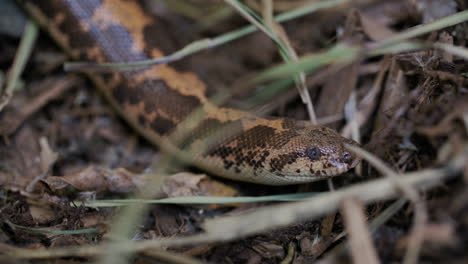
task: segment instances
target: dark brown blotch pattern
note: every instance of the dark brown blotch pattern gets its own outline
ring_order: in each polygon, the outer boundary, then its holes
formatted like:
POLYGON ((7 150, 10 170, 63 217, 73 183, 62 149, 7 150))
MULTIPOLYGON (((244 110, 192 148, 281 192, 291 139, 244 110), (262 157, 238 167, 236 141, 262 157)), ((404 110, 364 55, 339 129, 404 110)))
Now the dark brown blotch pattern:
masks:
POLYGON ((144 42, 144 52, 150 56, 153 49, 157 48, 157 49, 162 51, 164 54, 168 54, 172 53, 176 51, 180 43, 178 42, 177 35, 173 32, 169 30, 174 29, 167 25, 163 19, 158 19, 145 26, 143 30, 144 42))
MULTIPOLYGON (((201 104, 197 97, 183 95, 173 90, 164 82, 160 80, 145 80, 144 82, 140 83, 138 87, 128 87, 132 85, 125 81, 113 89, 113 95, 117 102, 122 105, 129 104, 134 106, 143 102, 145 113, 150 114, 157 110, 157 111, 164 112, 166 115, 171 117, 171 120, 165 119, 165 124, 170 123, 172 129, 178 122, 183 120, 194 110, 201 105, 201 104)), ((157 125, 152 125, 152 127, 160 127, 157 131, 161 131, 161 127, 157 125)), ((158 116, 156 120, 162 120, 163 118, 158 116)), ((168 129, 164 132, 170 131, 171 129, 168 129)))
POLYGON ((303 157, 304 155, 303 153, 299 152, 292 152, 290 153, 278 155, 277 157, 271 159, 270 162, 270 172, 281 172, 286 165, 289 164, 293 164, 299 157, 303 157))
POLYGON ((144 101, 145 105, 145 111, 150 112, 154 109, 160 109, 164 112, 173 116, 173 118, 180 121, 184 120, 187 116, 199 107, 201 107, 201 103, 197 97, 188 95, 184 95, 172 89, 166 85, 166 83, 159 80, 146 80, 142 85, 144 88, 145 97, 144 101), (157 89, 153 89, 156 85, 157 89))
POLYGON ((148 119, 144 116, 145 115, 139 114, 137 119, 139 124, 143 127, 146 127, 148 123, 148 119))
MULTIPOLYGON (((221 141, 227 142, 229 141, 238 134, 242 132, 242 125, 239 120, 235 121, 222 122, 217 119, 208 118, 203 120, 191 131, 190 136, 185 138, 185 139, 180 145, 181 149, 188 147, 196 141, 200 140, 204 140, 208 146, 215 145, 221 141)), ((206 152, 210 151, 209 147, 206 152)))
POLYGON ((225 170, 228 170, 232 168, 236 173, 240 173, 242 167, 247 166, 253 168, 254 176, 256 176, 259 169, 264 168, 265 162, 270 153, 268 150, 261 149, 253 150, 246 151, 245 148, 239 147, 226 146, 220 145, 220 146, 209 152, 207 156, 215 156, 220 157, 223 161, 225 170))
POLYGON ((68 37, 68 45, 74 50, 80 50, 80 54, 78 59, 90 59, 85 55, 86 49, 97 46, 90 33, 80 26, 80 22, 90 18, 97 7, 101 6, 102 2, 101 0, 90 1, 86 1, 86 3, 81 3, 81 1, 72 1, 53 0, 51 1, 33 1, 35 5, 51 18, 62 17, 63 21, 57 25, 60 32, 68 37), (83 11, 74 15, 66 12, 66 11, 72 9, 68 6, 77 5, 77 4, 83 7, 79 9, 83 11))
POLYGON ((310 170, 309 171, 311 175, 315 175, 316 173, 316 172, 312 167, 308 169, 310 170))
POLYGON ((170 120, 162 117, 161 116, 157 116, 151 123, 151 129, 157 133, 161 135, 167 135, 171 133, 175 128, 177 124, 170 120))
MULTIPOLYGON (((236 173, 240 172, 242 166, 248 166, 252 167, 254 171, 254 176, 258 171, 258 170, 265 167, 265 163, 271 152, 265 149, 280 149, 290 141, 294 137, 298 135, 294 129, 279 131, 272 127, 262 125, 258 125, 234 137, 226 142, 224 147, 223 145, 211 150, 206 154, 209 156, 221 158, 223 160, 225 169, 229 169, 233 168, 236 173)), ((298 153, 283 154, 273 160, 273 171, 279 171, 288 162, 292 163, 297 157, 298 153)), ((272 164, 270 161, 270 167, 272 164)))
POLYGON ((296 131, 292 129, 283 131, 277 131, 275 128, 263 125, 258 125, 241 134, 235 139, 239 145, 246 146, 252 148, 258 147, 263 148, 267 147, 275 149, 280 149, 286 144, 294 137, 298 135, 296 131))

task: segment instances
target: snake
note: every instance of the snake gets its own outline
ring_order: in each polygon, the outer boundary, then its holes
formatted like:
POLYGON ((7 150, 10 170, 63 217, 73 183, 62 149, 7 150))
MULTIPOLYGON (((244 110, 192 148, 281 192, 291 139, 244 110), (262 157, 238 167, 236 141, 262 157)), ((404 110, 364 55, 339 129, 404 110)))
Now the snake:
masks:
MULTIPOLYGON (((267 185, 286 185, 312 182, 333 177, 344 173, 357 165, 361 159, 346 148, 346 144, 360 146, 355 141, 343 137, 334 130, 326 127, 288 118, 258 116, 248 111, 219 106, 207 97, 207 84, 193 72, 177 70, 169 64, 158 64, 129 69, 104 72, 88 72, 89 77, 114 109, 142 136, 162 150, 187 161, 210 174, 234 180, 267 185)), ((142 2, 130 0, 18 0, 30 15, 72 59, 97 63, 125 63, 165 57, 159 46, 164 26, 158 18, 148 13, 142 2)))

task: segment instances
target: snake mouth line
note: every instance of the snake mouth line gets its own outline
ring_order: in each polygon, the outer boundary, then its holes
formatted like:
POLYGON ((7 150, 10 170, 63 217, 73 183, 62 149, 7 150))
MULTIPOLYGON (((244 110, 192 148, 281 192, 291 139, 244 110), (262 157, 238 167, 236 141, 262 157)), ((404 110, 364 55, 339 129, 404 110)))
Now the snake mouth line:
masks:
POLYGON ((342 164, 344 165, 341 165, 329 170, 325 170, 325 174, 323 175, 330 177, 336 176, 341 174, 345 172, 349 169, 349 166, 346 164, 342 164))
POLYGON ((316 176, 312 176, 314 177, 308 176, 284 176, 284 178, 289 180, 292 182, 301 183, 306 182, 310 182, 312 178, 314 180, 312 181, 317 181, 326 179, 331 177, 324 175, 320 175, 316 176))
POLYGON ((351 167, 346 164, 345 164, 338 167, 324 171, 324 173, 320 173, 320 175, 308 176, 297 176, 287 175, 283 177, 290 180, 291 180, 295 182, 305 182, 305 181, 309 182, 311 178, 314 178, 314 181, 316 181, 330 178, 336 176, 337 176, 347 171, 351 167))

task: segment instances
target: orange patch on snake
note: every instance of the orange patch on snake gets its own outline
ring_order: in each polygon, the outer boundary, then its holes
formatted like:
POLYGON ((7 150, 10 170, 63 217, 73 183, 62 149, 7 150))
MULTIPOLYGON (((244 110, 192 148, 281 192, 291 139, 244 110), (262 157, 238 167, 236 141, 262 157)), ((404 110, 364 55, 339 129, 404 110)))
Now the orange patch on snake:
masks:
POLYGON ((96 9, 92 18, 91 21, 97 24, 103 29, 105 29, 110 26, 115 25, 122 26, 127 29, 132 36, 134 40, 132 51, 137 52, 141 52, 145 46, 144 37, 144 28, 148 25, 155 22, 150 17, 146 16, 141 7, 134 1, 110 0, 103 0, 102 5, 96 9), (122 18, 128 18, 126 19, 120 19, 122 18))
POLYGON ((88 57, 93 59, 94 60, 99 63, 102 63, 106 61, 106 59, 104 55, 102 53, 101 49, 98 47, 93 47, 86 50, 86 52, 88 57))

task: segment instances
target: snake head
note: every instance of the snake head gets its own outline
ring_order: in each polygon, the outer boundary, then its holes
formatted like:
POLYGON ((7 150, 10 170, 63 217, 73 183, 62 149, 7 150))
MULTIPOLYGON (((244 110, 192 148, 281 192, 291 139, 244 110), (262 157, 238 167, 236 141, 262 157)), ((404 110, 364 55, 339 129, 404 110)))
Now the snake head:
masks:
POLYGON ((354 141, 343 137, 333 130, 325 127, 307 127, 296 130, 298 135, 290 140, 285 148, 288 152, 277 156, 277 158, 270 160, 270 164, 272 171, 276 170, 276 175, 292 183, 297 183, 310 182, 337 176, 353 168, 362 160, 345 147, 346 144, 356 146, 360 145, 354 141))

